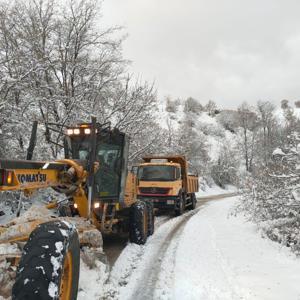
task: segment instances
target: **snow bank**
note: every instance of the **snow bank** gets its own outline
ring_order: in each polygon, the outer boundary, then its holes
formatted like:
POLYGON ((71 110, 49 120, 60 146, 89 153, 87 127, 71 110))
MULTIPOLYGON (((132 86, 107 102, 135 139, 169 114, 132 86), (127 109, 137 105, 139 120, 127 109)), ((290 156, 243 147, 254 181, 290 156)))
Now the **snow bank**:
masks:
MULTIPOLYGON (((156 220, 156 230, 153 236, 150 237, 145 245, 141 246, 133 244, 129 244, 123 251, 116 262, 111 272, 108 284, 105 287, 106 292, 105 299, 120 299, 124 300, 137 299, 158 299, 160 298, 153 297, 154 289, 158 274, 153 272, 153 270, 160 269, 160 264, 164 263, 163 269, 170 270, 174 264, 174 260, 169 267, 163 261, 163 257, 167 257, 174 258, 174 247, 168 247, 170 239, 172 246, 176 241, 176 237, 173 242, 171 239, 172 232, 184 217, 182 216, 177 218, 165 218, 161 217, 156 220), (173 252, 172 256, 168 254, 173 252), (167 250, 167 255, 164 254, 167 250)), ((172 283, 172 276, 167 276, 164 280, 164 282, 172 283)), ((162 289, 162 293, 166 293, 167 286, 162 289)), ((172 288, 171 284, 168 288, 172 288)))
POLYGON ((215 184, 211 185, 213 186, 209 186, 205 185, 205 190, 201 190, 197 193, 196 194, 197 198, 212 196, 227 194, 229 194, 237 192, 237 188, 234 186, 230 185, 226 185, 224 189, 219 186, 215 184))
POLYGON ((79 284, 78 295, 77 299, 79 300, 98 299, 102 298, 104 293, 103 288, 104 284, 108 277, 107 266, 103 263, 99 261, 96 261, 96 268, 90 268, 84 263, 81 258, 80 267, 80 273, 79 284))

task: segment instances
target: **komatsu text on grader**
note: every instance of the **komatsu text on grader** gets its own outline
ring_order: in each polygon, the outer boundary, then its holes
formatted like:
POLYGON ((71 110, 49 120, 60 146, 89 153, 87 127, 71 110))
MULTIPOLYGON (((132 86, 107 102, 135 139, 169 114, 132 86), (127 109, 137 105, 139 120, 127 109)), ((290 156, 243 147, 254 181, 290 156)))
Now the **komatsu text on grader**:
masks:
MULTIPOLYGON (((7 224, 0 226, 0 267, 0 296, 19 300, 34 299, 76 299, 77 295, 79 275, 80 253, 85 250, 97 252, 100 248, 102 241, 101 233, 122 232, 129 233, 129 238, 131 242, 139 244, 145 243, 148 236, 154 232, 153 208, 151 204, 136 200, 136 191, 135 176, 127 171, 128 147, 129 140, 127 136, 118 130, 97 123, 94 117, 91 122, 67 128, 64 141, 65 159, 54 161, 31 161, 33 146, 29 150, 27 160, 23 161, 15 160, 0 160, 0 191, 23 191, 28 197, 37 190, 51 187, 56 191, 65 195, 65 202, 53 201, 45 207, 33 208, 7 224), (59 214, 53 214, 53 208, 58 208, 59 214)), ((34 145, 34 134, 32 134, 31 145, 34 145)))

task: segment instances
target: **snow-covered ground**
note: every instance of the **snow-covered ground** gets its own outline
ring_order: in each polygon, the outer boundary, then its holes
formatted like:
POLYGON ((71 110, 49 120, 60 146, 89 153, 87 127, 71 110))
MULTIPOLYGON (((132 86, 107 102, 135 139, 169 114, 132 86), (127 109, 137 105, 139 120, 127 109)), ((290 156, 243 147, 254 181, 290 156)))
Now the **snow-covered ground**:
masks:
POLYGON ((237 192, 237 188, 234 186, 230 185, 226 185, 226 186, 224 189, 219 186, 215 184, 211 185, 213 186, 205 186, 205 190, 201 190, 198 192, 196 194, 197 197, 203 197, 219 195, 236 193, 237 192))
POLYGON ((281 248, 278 244, 262 238, 254 225, 246 222, 242 216, 234 217, 229 215, 237 198, 229 198, 209 204, 188 222, 181 236, 176 254, 176 259, 174 283, 171 298, 176 299, 274 299, 300 299, 300 261, 286 248, 281 248))
MULTIPOLYGON (((239 299, 279 300, 283 299, 294 300, 300 300, 300 259, 290 252, 289 249, 262 237, 254 224, 247 222, 243 216, 234 216, 234 207, 238 200, 238 196, 216 200, 200 201, 196 210, 187 212, 183 215, 175 218, 168 216, 161 216, 156 218, 156 229, 154 235, 150 237, 145 245, 141 246, 128 243, 115 263, 111 270, 103 262, 95 261, 96 267, 90 269, 82 259, 78 300, 89 299, 126 299, 193 300, 203 299, 208 300, 235 300, 239 299)), ((213 188, 208 190, 206 196, 225 194, 223 190, 213 188)), ((235 192, 234 188, 228 187, 227 192, 235 192)))
POLYGON ((289 250, 261 237, 254 224, 249 223, 241 216, 236 217, 231 214, 238 197, 224 199, 208 202, 194 211, 188 212, 182 216, 176 218, 157 220, 158 225, 155 233, 144 246, 129 244, 121 254, 114 266, 107 281, 102 289, 103 293, 99 298, 112 299, 207 299, 266 299, 274 300, 278 299, 300 300, 300 261, 289 250))

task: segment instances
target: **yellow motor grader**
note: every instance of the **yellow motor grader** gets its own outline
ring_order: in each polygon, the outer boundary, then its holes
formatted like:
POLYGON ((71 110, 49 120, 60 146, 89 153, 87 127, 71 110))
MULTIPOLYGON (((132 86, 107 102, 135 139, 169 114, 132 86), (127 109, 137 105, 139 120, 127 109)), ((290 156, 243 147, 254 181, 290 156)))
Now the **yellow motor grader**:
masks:
POLYGON ((154 228, 154 217, 152 205, 136 199, 136 180, 133 174, 127 172, 129 138, 117 129, 112 129, 108 126, 97 123, 95 118, 91 118, 93 122, 80 124, 65 129, 64 147, 65 159, 54 161, 31 161, 36 135, 36 123, 33 129, 26 161, 0 159, 0 191, 23 191, 27 198, 39 189, 51 188, 64 195, 64 200, 52 201, 45 206, 33 207, 7 224, 0 226, 0 296, 20 300, 31 299, 77 299, 80 261, 80 254, 84 248, 96 252, 102 245, 102 234, 117 233, 129 233, 129 241, 140 245, 145 243, 149 235, 153 234, 154 228))

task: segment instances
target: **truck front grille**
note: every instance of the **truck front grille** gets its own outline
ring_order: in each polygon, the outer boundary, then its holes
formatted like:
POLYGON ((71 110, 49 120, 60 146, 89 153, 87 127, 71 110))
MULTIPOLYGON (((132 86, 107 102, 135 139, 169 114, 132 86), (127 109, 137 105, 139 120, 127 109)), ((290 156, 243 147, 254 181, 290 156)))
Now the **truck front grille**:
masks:
POLYGON ((141 194, 149 194, 147 195, 156 194, 168 194, 168 193, 170 189, 170 188, 151 187, 143 187, 139 189, 141 194))

